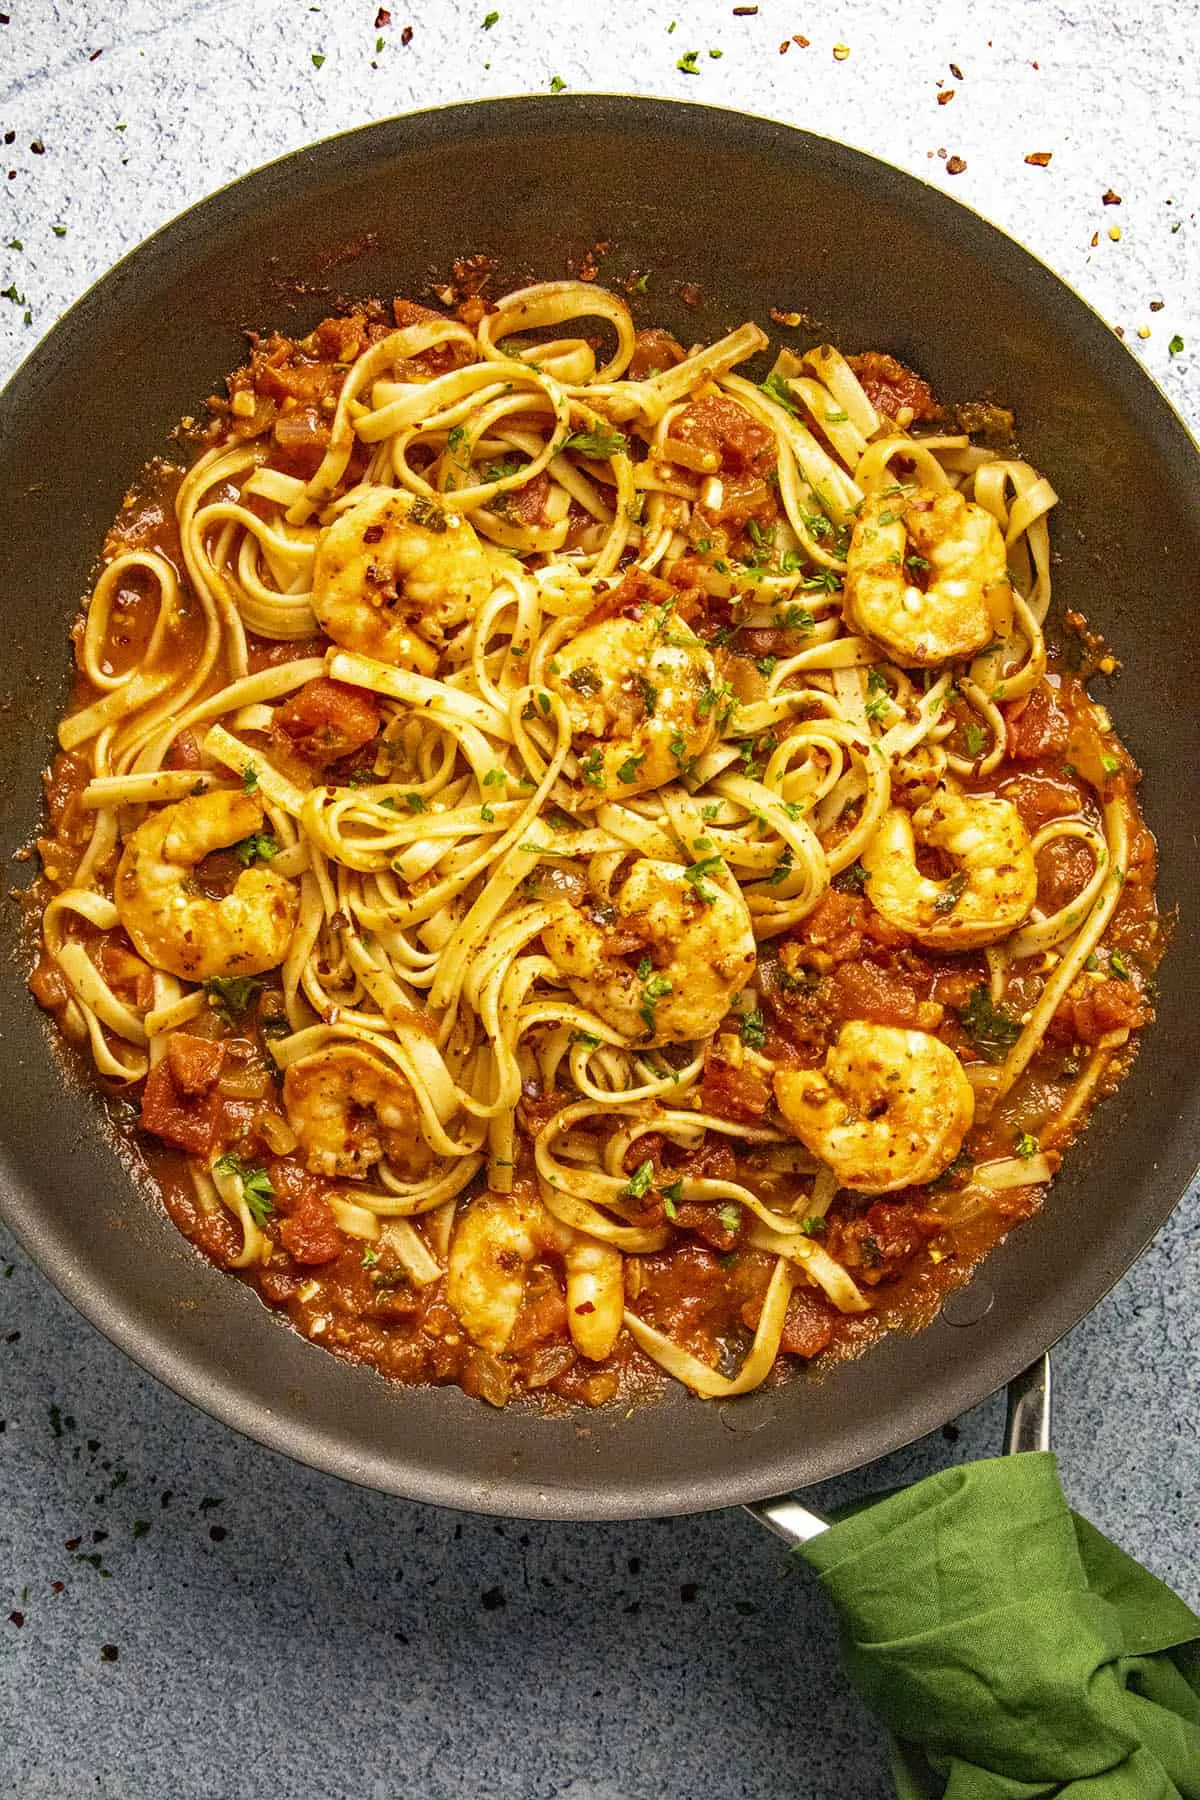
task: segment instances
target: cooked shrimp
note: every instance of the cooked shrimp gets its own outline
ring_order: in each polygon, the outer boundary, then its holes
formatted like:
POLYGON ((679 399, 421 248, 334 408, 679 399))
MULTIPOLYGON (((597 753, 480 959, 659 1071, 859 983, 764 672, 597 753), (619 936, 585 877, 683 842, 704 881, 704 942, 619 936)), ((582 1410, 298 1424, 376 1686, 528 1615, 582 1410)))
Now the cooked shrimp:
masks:
POLYGON ((459 1216, 449 1251, 446 1300, 473 1341, 494 1354, 502 1354, 511 1339, 523 1300, 528 1270, 540 1255, 562 1260, 565 1276, 568 1325, 576 1350, 591 1360, 600 1361, 609 1355, 621 1328, 624 1301, 623 1261, 621 1253, 554 1219, 538 1199, 521 1193, 508 1196, 485 1194, 473 1200, 459 1216))
POLYGON ((466 622, 489 595, 496 582, 497 558, 482 544, 470 523, 433 500, 413 495, 405 490, 375 489, 343 512, 320 536, 314 560, 311 605, 321 627, 342 647, 429 675, 435 672, 447 635, 466 622))
POLYGON ((401 1177, 418 1180, 430 1166, 431 1154, 421 1134, 417 1102, 406 1078, 360 1046, 345 1044, 323 1049, 290 1065, 284 1075, 283 1100, 289 1123, 296 1136, 307 1168, 313 1173, 336 1178, 361 1178, 384 1158, 401 1177))
POLYGON ((579 766, 579 805, 584 806, 630 797, 678 779, 694 759, 709 749, 716 738, 726 702, 720 698, 714 661, 702 641, 675 614, 658 607, 638 618, 619 615, 588 626, 556 652, 548 682, 567 704, 579 766))
POLYGON ((936 665, 970 656, 1011 629, 1012 596, 1003 537, 991 512, 953 492, 916 491, 916 495, 874 494, 864 502, 852 534, 847 560, 843 609, 848 624, 876 641, 900 667, 936 665))
POLYGON ((957 1057, 944 1043, 930 1034, 854 1020, 844 1025, 821 1070, 780 1070, 774 1077, 775 1096, 786 1124, 796 1137, 831 1169, 842 1186, 870 1193, 883 1193, 934 1180, 955 1159, 974 1116, 974 1092, 957 1057))
POLYGON ((1006 937, 1029 916, 1037 896, 1037 873, 1031 842, 1015 806, 996 796, 970 795, 944 784, 912 816, 899 807, 890 809, 861 855, 871 902, 888 922, 931 949, 971 950, 1006 937), (920 873, 916 861, 916 841, 946 855, 958 865, 948 879, 935 880, 920 873))
POLYGON ((154 812, 134 831, 123 852, 114 883, 114 898, 121 922, 140 954, 153 966, 189 980, 259 974, 282 963, 299 913, 296 885, 263 865, 244 869, 227 895, 213 899, 200 892, 192 872, 207 856, 261 830, 264 814, 261 802, 251 795, 221 790, 185 799, 154 812))
POLYGON ((708 1037, 717 1029, 733 998, 754 974, 756 950, 750 915, 741 894, 733 881, 653 859, 638 859, 606 905, 574 908, 542 930, 545 947, 579 1000, 631 1040, 646 1048, 708 1037))

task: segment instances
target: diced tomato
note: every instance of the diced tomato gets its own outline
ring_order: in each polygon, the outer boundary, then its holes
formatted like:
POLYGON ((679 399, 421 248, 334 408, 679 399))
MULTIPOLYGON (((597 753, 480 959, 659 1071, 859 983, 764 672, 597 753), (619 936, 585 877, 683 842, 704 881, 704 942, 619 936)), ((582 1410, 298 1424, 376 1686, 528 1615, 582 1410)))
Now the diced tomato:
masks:
POLYGON ((936 1004, 923 999, 918 989, 898 970, 866 961, 846 961, 838 966, 828 978, 822 990, 830 1016, 839 1023, 855 1019, 904 1028, 928 1029, 940 1022, 941 1012, 936 1004))
POLYGON ((685 353, 682 347, 670 333, 660 328, 639 330, 635 336, 635 348, 627 369, 627 376, 631 379, 640 379, 675 366, 684 359, 685 353))
POLYGON ((1070 734, 1070 722, 1066 714, 1057 706, 1051 688, 1044 682, 1038 685, 1026 699, 1017 702, 1006 711, 1008 753, 1014 760, 1034 761, 1044 757, 1061 756, 1066 750, 1070 734))
POLYGON ((550 491, 549 477, 543 472, 522 486, 514 489, 502 496, 504 516, 527 526, 543 525, 545 521, 544 506, 550 491))
POLYGON ((814 1289, 798 1288, 792 1294, 787 1310, 780 1347, 787 1354, 812 1358, 822 1353, 832 1341, 838 1314, 824 1294, 814 1289))
POLYGON ((722 474, 753 474, 762 479, 775 462, 774 438, 739 402, 720 395, 701 397, 689 405, 674 422, 671 434, 678 440, 715 453, 720 457, 722 474))
POLYGON ((313 332, 311 341, 315 350, 323 360, 340 363, 353 363, 367 346, 364 314, 355 313, 344 317, 331 317, 321 322, 313 332))
POLYGON ((328 361, 301 361, 278 365, 266 362, 257 373, 257 391, 278 400, 294 399, 306 406, 318 405, 324 397, 336 394, 345 376, 345 370, 328 361))
POLYGON ((309 405, 276 418, 273 430, 273 438, 278 452, 276 463, 287 473, 308 479, 316 472, 324 456, 330 436, 329 417, 309 405))
POLYGON ((323 766, 361 748, 377 735, 380 717, 378 704, 363 691, 322 676, 308 682, 276 711, 274 719, 275 728, 286 735, 295 754, 313 766, 323 766))
POLYGON ((1077 814, 1084 805, 1084 792, 1070 778, 1038 773, 1017 775, 1004 783, 1001 792, 1016 808, 1027 831, 1032 835, 1050 820, 1077 814))
POLYGON ((720 1214, 722 1209, 712 1204, 686 1203, 677 1208, 675 1217, 672 1221, 679 1229, 690 1231, 718 1251, 726 1253, 733 1249, 738 1240, 740 1221, 733 1225, 722 1224, 720 1214))
POLYGON ((217 1146, 220 1097, 215 1088, 206 1094, 189 1096, 181 1092, 174 1078, 168 1057, 164 1056, 147 1074, 142 1100, 141 1124, 144 1129, 196 1156, 208 1160, 217 1146))
POLYGON ((939 409, 927 383, 892 356, 885 353, 868 352, 846 358, 866 394, 876 410, 895 418, 907 408, 913 423, 935 417, 939 409))
POLYGON ((753 1124, 761 1122, 771 1101, 771 1087, 754 1064, 735 1065, 722 1058, 711 1043, 705 1053, 705 1067, 700 1089, 703 1110, 721 1117, 744 1123, 753 1124))
POLYGON ((1051 1035, 1060 1041, 1076 1041, 1094 1045, 1110 1032, 1136 1029, 1148 1022, 1151 1012, 1142 993, 1132 980, 1107 978, 1100 981, 1088 981, 1081 994, 1075 997, 1068 996, 1059 1007, 1052 1022, 1051 1035))
POLYGON ((896 1276, 910 1259, 944 1224, 936 1214, 919 1206, 902 1202, 881 1201, 872 1205, 864 1215, 842 1223, 837 1227, 833 1250, 848 1267, 854 1269, 856 1278, 869 1286, 896 1276))
POLYGON ((204 1039, 176 1030, 168 1036, 166 1044, 166 1059, 176 1086, 181 1094, 190 1098, 208 1093, 216 1085, 226 1057, 226 1045, 218 1040, 204 1039))
POLYGON ((1048 913, 1058 911, 1078 895, 1095 870, 1093 858, 1084 841, 1072 838, 1058 838, 1045 845, 1037 859, 1039 905, 1048 913))
POLYGON ((164 767, 176 770, 199 770, 202 761, 198 741, 195 734, 190 730, 185 729, 174 738, 164 758, 164 767))
POLYGON ((334 1260, 340 1255, 346 1240, 334 1221, 327 1199, 320 1193, 311 1188, 305 1190, 289 1216, 283 1219, 279 1227, 280 1242, 297 1263, 304 1265, 320 1265, 334 1260))

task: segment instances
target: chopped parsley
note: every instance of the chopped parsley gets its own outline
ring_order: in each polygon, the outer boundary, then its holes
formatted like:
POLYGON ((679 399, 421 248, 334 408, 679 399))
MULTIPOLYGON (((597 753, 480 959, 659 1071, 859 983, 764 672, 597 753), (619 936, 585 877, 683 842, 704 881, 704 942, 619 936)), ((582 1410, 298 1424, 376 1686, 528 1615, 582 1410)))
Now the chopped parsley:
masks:
POLYGON ((658 698, 658 689, 643 675, 639 673, 636 677, 636 681, 640 696, 647 716, 651 717, 655 715, 658 698))
POLYGON ((798 417, 798 410, 794 400, 785 383, 784 378, 773 370, 760 385, 760 390, 793 417, 798 417))
POLYGON ((1128 981, 1131 977, 1131 971, 1127 962, 1120 952, 1114 950, 1109 953, 1109 966, 1111 974, 1123 981, 1128 981))
POLYGON ((232 845, 232 851, 237 859, 245 868, 257 862, 269 862, 280 852, 280 846, 274 834, 258 832, 232 845))
POLYGON ((718 1220, 723 1229, 728 1232, 735 1232, 740 1228, 742 1215, 740 1206, 734 1202, 729 1202, 719 1209, 717 1215, 718 1220))
POLYGON ((973 722, 969 722, 965 727, 965 741, 967 754, 972 758, 978 757, 983 750, 987 740, 987 733, 984 727, 973 722))
POLYGON ((760 1008, 756 1008, 742 1016, 739 1034, 742 1043, 756 1050, 762 1050, 766 1040, 766 1030, 764 1016, 760 1008))
POLYGON ((828 1230, 828 1221, 823 1215, 814 1215, 801 1220, 800 1229, 804 1235, 815 1238, 825 1237, 828 1230))
POLYGON ((712 855, 694 863, 685 870, 685 877, 692 886, 698 898, 706 905, 713 905, 717 897, 716 891, 708 884, 706 878, 724 868, 723 858, 718 855, 712 855))
POLYGON ((628 441, 624 434, 609 428, 599 426, 590 430, 569 435, 561 447, 565 450, 573 450, 582 455, 595 459, 609 459, 619 454, 628 454, 628 441))
POLYGON ((491 824, 495 822, 495 813, 493 808, 486 804, 481 807, 480 812, 481 820, 485 823, 491 824))
POLYGON ((483 786, 489 786, 504 785, 506 778, 504 771, 498 768, 493 768, 483 777, 483 786))
POLYGON ((224 1023, 233 1026, 243 1017, 264 985, 253 977, 238 977, 213 977, 205 979, 202 984, 210 1006, 224 1023))
POLYGON ((410 792, 405 797, 405 802, 411 812, 418 813, 424 813, 427 809, 427 805, 423 796, 415 792, 410 792))
POLYGON ((654 1173, 653 1161, 646 1159, 637 1168, 622 1191, 624 1195, 640 1199, 646 1195, 653 1183, 654 1173))
POLYGON ((766 878, 766 885, 780 885, 792 871, 793 859, 793 853, 791 847, 785 845, 784 849, 770 874, 766 878))
POLYGON ((625 759, 618 768, 617 772, 618 780, 625 785, 631 785, 637 781, 640 765, 645 761, 646 753, 634 753, 625 759))
POLYGON ((820 568, 805 575, 801 584, 806 591, 823 591, 832 593, 840 591, 841 581, 838 571, 828 568, 820 568))
POLYGON ((1175 334, 1170 340, 1168 346, 1169 355, 1173 357, 1183 353, 1185 346, 1183 338, 1179 334, 1175 334))
POLYGON ((571 672, 566 678, 567 685, 583 697, 589 698, 600 692, 603 685, 602 678, 592 664, 585 664, 571 672))
POLYGON ((966 1007, 958 1010, 959 1021, 973 1046, 991 1063, 1001 1063, 1020 1035, 1020 1025, 1008 1012, 993 1004, 987 987, 981 984, 973 990, 966 1007))
POLYGON ((1016 1157, 1026 1161, 1031 1159, 1038 1153, 1038 1143, 1035 1137, 1027 1132, 1015 1132, 1014 1137, 1014 1146, 1016 1157))
POLYGON ((598 746, 594 746, 579 764, 579 772, 585 784, 602 788, 605 784, 602 754, 598 746))
POLYGON ((248 764, 243 771, 242 778, 243 790, 248 794, 256 791, 259 786, 259 776, 257 768, 254 764, 248 764))
POLYGON ((499 10, 492 10, 487 13, 483 19, 481 29, 485 30, 489 30, 498 22, 500 15, 499 10))
POLYGON ((805 608, 793 604, 786 607, 782 616, 783 628, 797 630, 803 633, 810 633, 815 627, 815 616, 805 608))
POLYGON ((653 974, 647 958, 638 967, 638 977, 643 983, 643 993, 639 1013, 648 1033, 653 1034, 656 1029, 656 1010, 658 1001, 673 993, 673 984, 665 975, 653 974))
POLYGON ((660 1188, 664 1213, 667 1218, 673 1220, 677 1217, 678 1207, 682 1202, 682 1178, 660 1188))
POLYGON ((254 1221, 261 1229, 274 1209, 274 1189, 265 1168, 246 1162, 232 1150, 218 1158, 212 1166, 215 1172, 238 1177, 241 1182, 243 1197, 254 1221))
POLYGON ((696 75, 700 72, 697 66, 700 53, 697 49, 683 54, 676 64, 677 70, 690 75, 696 75))
POLYGON ((952 912, 957 905, 967 884, 967 875, 961 871, 948 881, 933 904, 933 912, 940 917, 952 912))
POLYGON ((756 668, 765 680, 769 680, 778 664, 779 658, 773 654, 756 660, 756 668))

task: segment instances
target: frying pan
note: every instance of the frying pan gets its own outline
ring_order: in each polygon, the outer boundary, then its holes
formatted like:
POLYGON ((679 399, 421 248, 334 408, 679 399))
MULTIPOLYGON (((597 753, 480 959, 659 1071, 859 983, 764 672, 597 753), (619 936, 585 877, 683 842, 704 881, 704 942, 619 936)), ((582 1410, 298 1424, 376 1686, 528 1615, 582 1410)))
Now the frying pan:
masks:
POLYGON ((494 255, 503 277, 554 276, 589 247, 607 242, 602 271, 651 270, 645 314, 686 339, 706 338, 781 306, 814 319, 806 339, 889 350, 921 370, 944 398, 996 398, 1015 409, 1023 449, 1058 488, 1056 604, 1083 609, 1125 663, 1110 698, 1119 728, 1145 772, 1144 805, 1161 847, 1161 900, 1178 911, 1156 1023, 1119 1095, 1102 1106, 1036 1220, 1018 1229, 924 1334, 892 1337, 859 1361, 724 1404, 702 1403, 674 1386, 652 1404, 551 1417, 517 1406, 497 1413, 453 1389, 402 1390, 295 1337, 245 1288, 205 1264, 136 1185, 93 1092, 55 1053, 48 1025, 25 992, 19 904, 6 901, 7 970, 0 986, 0 1211, 46 1274, 97 1327, 180 1394, 263 1443, 342 1477, 424 1501, 510 1515, 591 1519, 690 1512, 757 1500, 849 1470, 935 1428, 1014 1376, 1083 1316, 1129 1266, 1187 1188, 1200 1144, 1200 913, 1193 901, 1199 632, 1193 589, 1200 548, 1196 452, 1169 406, 1100 320, 1029 254, 937 191, 864 155, 780 125, 708 108, 622 98, 562 96, 458 106, 373 125, 280 160, 190 210, 126 259, 75 306, 13 379, 0 416, 0 601, 9 624, 0 680, 0 848, 10 859, 35 831, 42 765, 67 692, 67 630, 106 528, 132 475, 242 357, 245 327, 305 332, 344 295, 415 293, 465 251, 494 255))

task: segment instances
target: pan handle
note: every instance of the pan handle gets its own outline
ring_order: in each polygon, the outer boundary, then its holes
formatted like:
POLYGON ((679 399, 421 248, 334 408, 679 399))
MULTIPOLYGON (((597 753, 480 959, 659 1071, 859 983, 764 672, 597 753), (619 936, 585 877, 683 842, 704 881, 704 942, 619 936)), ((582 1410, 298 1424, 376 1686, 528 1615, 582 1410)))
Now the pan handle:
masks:
MULTIPOLYGON (((1052 1387, 1049 1354, 1045 1353, 1010 1382, 1007 1391, 1007 1414, 1005 1436, 1005 1454, 1013 1454, 1028 1451, 1045 1451, 1050 1448, 1052 1387)), ((795 1493, 748 1504, 745 1510, 776 1535, 793 1545, 806 1542, 827 1529, 831 1521, 803 1505, 795 1493)))

